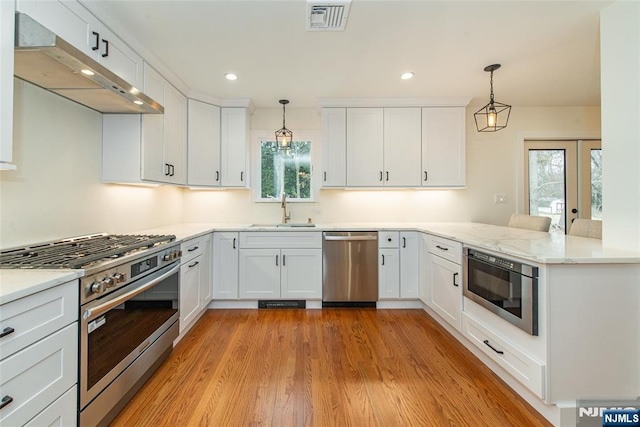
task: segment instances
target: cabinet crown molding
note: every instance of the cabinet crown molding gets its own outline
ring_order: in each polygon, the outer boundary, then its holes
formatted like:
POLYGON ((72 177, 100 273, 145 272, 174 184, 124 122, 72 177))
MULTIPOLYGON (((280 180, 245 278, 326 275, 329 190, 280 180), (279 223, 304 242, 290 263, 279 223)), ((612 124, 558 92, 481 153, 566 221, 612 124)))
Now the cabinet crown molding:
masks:
POLYGON ((318 106, 322 108, 333 107, 340 107, 344 108, 349 107, 466 107, 473 97, 428 97, 424 98, 318 98, 318 106))

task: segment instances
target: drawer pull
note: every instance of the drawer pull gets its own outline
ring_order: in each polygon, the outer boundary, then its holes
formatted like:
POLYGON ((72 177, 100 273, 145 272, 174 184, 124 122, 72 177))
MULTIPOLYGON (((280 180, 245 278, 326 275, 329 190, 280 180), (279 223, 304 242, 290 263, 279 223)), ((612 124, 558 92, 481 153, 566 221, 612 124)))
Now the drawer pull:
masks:
POLYGON ((188 252, 192 252, 199 249, 199 246, 194 246, 196 247, 190 248, 189 247, 188 252))
POLYGON ((498 350, 489 343, 489 340, 484 340, 483 343, 493 350, 495 352, 498 354, 503 355, 504 353, 504 351, 498 350))
POLYGON ((0 403, 0 409, 2 409, 8 405, 13 401, 13 397, 7 395, 3 397, 0 403))
POLYGON ((437 248, 444 251, 448 251, 448 248, 439 246, 440 245, 436 245, 436 249, 437 248))
POLYGON ((199 261, 197 261, 193 263, 187 266, 190 268, 194 267, 199 264, 199 261))
POLYGON ((0 332, 0 338, 4 337, 13 333, 14 332, 15 332, 14 328, 9 327, 5 327, 2 332, 1 334, 0 332))

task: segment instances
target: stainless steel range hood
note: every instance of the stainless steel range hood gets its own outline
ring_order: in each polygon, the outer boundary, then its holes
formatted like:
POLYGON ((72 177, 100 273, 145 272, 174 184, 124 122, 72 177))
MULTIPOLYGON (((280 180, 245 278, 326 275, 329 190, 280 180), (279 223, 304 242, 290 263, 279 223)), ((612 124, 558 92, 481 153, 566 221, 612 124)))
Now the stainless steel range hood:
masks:
POLYGON ((145 113, 164 113, 164 107, 144 94, 90 57, 71 45, 25 14, 16 12, 14 76, 29 82, 102 113, 128 113, 132 114, 145 113), (85 72, 94 73, 86 76, 85 72))

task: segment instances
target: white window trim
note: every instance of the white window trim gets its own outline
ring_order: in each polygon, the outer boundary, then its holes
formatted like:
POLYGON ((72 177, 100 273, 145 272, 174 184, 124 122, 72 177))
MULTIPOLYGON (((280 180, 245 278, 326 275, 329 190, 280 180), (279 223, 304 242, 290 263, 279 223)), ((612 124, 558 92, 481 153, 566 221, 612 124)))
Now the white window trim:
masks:
MULTIPOLYGON (((252 196, 252 201, 256 203, 280 203, 280 199, 263 199, 260 197, 261 193, 261 185, 260 152, 262 141, 271 141, 275 140, 274 130, 251 130, 251 143, 250 147, 251 153, 251 163, 252 179, 255 179, 251 186, 252 196)), ((309 199, 287 199, 287 203, 314 203, 319 199, 320 181, 315 172, 317 164, 319 166, 321 146, 321 130, 298 130, 292 129, 295 141, 311 141, 311 194, 309 199)))

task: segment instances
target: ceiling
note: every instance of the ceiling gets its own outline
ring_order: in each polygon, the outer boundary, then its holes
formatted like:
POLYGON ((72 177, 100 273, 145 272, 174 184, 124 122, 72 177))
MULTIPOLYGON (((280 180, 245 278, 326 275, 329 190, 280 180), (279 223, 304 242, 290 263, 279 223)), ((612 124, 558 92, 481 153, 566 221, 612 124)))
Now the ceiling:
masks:
POLYGON ((306 32, 306 0, 272 1, 217 0, 201 1, 111 1, 99 3, 114 30, 124 29, 185 83, 192 93, 201 93, 220 98, 251 98, 258 108, 279 107, 278 99, 288 98, 292 107, 316 107, 318 98, 470 96, 476 105, 489 102, 489 74, 482 70, 489 64, 500 63, 503 67, 494 73, 495 101, 520 106, 569 106, 600 105, 599 11, 612 1, 419 1, 390 1, 352 0, 345 32, 306 32), (406 81, 398 78, 404 71, 413 71, 416 77, 406 81), (235 72, 240 78, 232 82, 223 78, 226 72, 235 72))

